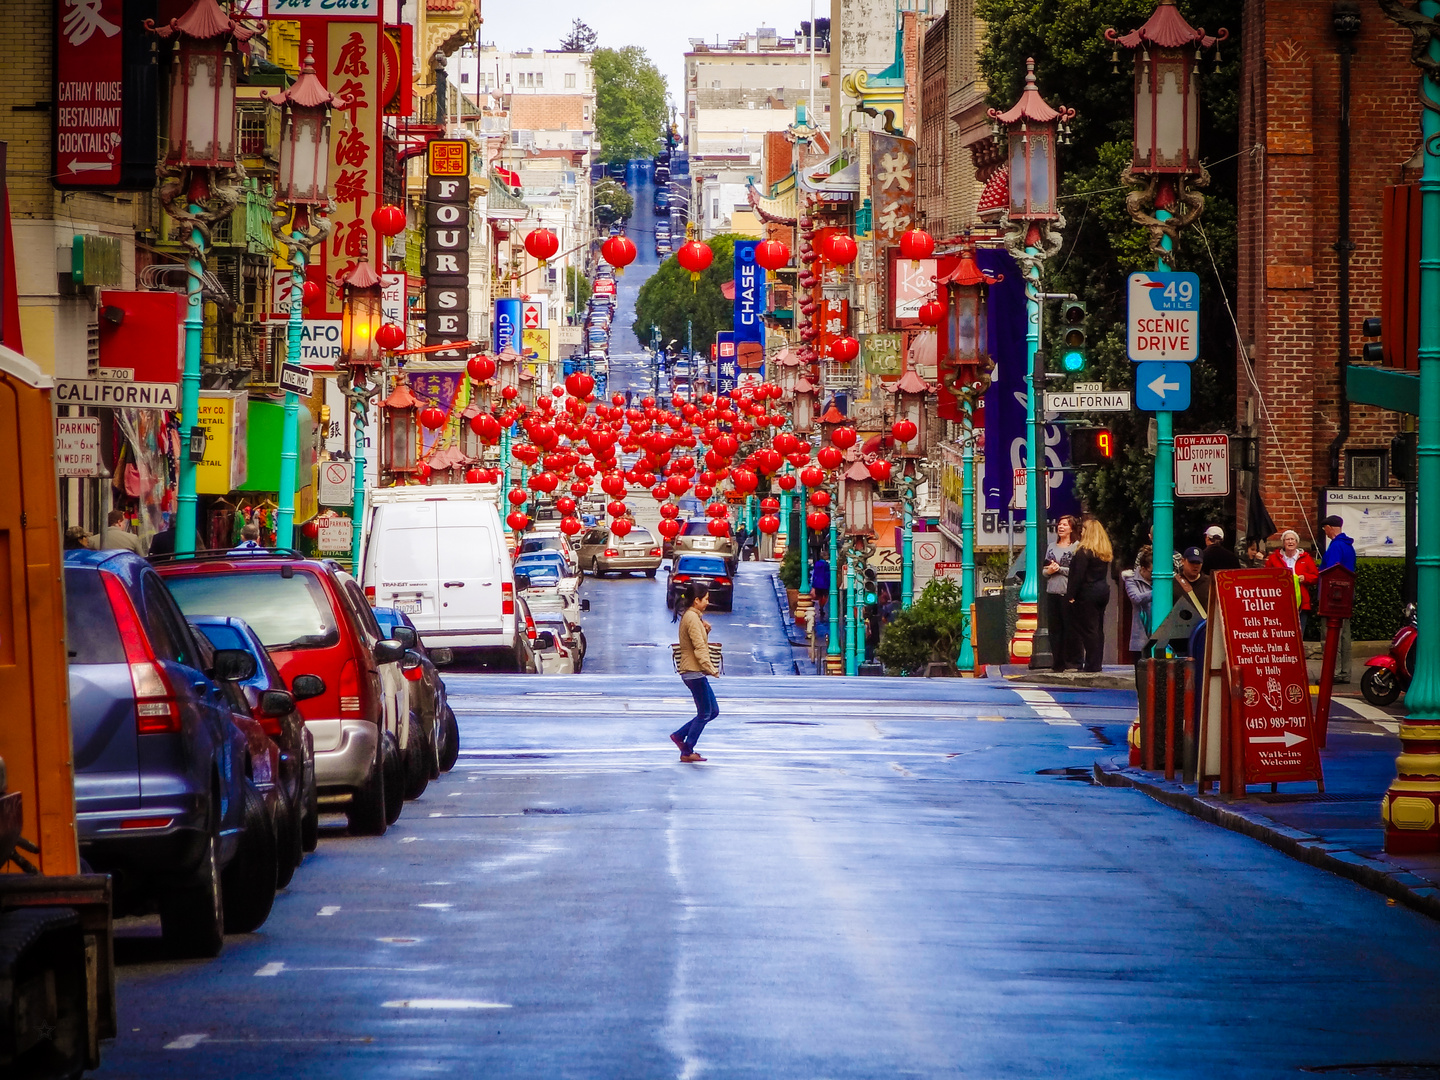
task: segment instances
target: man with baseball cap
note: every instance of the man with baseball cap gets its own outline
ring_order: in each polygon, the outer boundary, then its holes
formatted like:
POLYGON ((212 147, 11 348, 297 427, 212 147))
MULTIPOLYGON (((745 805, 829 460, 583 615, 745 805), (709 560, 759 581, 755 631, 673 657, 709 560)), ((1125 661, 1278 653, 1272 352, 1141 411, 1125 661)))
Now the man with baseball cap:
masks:
MULTIPOLYGON (((1321 565, 1321 570, 1334 565, 1341 565, 1354 574, 1356 568, 1356 556, 1353 540, 1343 532, 1343 519, 1337 515, 1329 515, 1322 523, 1322 530, 1327 540, 1321 565)), ((1352 644, 1350 619, 1341 619, 1335 678, 1336 683, 1349 683, 1351 679, 1351 656, 1352 644)), ((1327 634, 1330 619, 1326 619, 1327 634)))
POLYGON ((1185 549, 1179 569, 1174 576, 1175 587, 1190 598, 1200 612, 1202 619, 1207 617, 1211 579, 1203 570, 1204 555, 1199 547, 1192 546, 1185 549))
POLYGON ((1204 531, 1205 547, 1203 554, 1203 571, 1210 576, 1218 570, 1240 569, 1240 563, 1236 553, 1224 544, 1224 529, 1218 525, 1211 525, 1204 531))

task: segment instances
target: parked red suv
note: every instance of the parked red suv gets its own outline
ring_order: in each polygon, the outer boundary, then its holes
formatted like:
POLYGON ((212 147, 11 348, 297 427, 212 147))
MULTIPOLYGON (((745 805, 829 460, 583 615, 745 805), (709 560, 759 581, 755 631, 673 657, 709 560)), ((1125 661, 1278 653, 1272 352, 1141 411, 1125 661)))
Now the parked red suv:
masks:
POLYGON ((255 554, 228 553, 215 556, 179 557, 156 567, 187 617, 234 616, 244 620, 257 633, 287 682, 304 673, 320 676, 326 690, 298 704, 314 743, 315 780, 322 804, 343 805, 352 833, 380 836, 398 816, 403 802, 403 768, 399 730, 393 714, 387 726, 386 682, 403 681, 397 670, 405 650, 400 643, 383 637, 355 582, 331 560, 307 560, 286 552, 257 549, 255 554), (380 670, 386 665, 396 665, 392 674, 380 670))

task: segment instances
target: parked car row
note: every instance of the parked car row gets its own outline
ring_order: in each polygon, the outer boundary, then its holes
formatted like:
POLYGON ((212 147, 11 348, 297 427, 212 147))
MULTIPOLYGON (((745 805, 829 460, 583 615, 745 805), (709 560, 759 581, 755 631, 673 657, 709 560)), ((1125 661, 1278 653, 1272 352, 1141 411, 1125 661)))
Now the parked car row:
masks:
POLYGON ((580 572, 577 554, 569 538, 555 526, 542 524, 520 539, 514 563, 516 589, 530 615, 536 674, 578 674, 583 670, 586 642, 580 619, 581 612, 589 610, 589 601, 579 597, 580 572))
POLYGON ((427 651, 410 620, 394 610, 371 610, 357 582, 331 560, 303 559, 289 552, 254 549, 149 562, 125 550, 66 552, 65 575, 77 816, 81 855, 94 870, 112 874, 116 915, 159 913, 166 945, 182 956, 214 956, 227 933, 252 932, 266 921, 276 896, 318 843, 321 811, 344 811, 352 834, 382 835, 404 807, 457 759, 459 731, 436 666, 449 661, 448 650, 427 651))

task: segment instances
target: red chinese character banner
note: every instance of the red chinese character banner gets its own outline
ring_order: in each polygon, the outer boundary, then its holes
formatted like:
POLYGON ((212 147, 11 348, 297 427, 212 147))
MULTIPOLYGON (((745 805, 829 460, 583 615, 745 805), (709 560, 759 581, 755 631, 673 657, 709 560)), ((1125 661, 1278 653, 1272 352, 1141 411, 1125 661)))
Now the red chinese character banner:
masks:
MULTIPOLYGON (((382 151, 380 133, 379 82, 381 73, 380 28, 378 22, 331 22, 326 26, 327 54, 324 69, 327 89, 350 100, 349 107, 333 114, 331 139, 330 192, 336 207, 332 217, 333 229, 327 245, 325 271, 331 282, 352 269, 364 255, 375 265, 380 258, 382 241, 374 232, 369 216, 379 205, 382 182, 382 151)), ((327 287, 326 314, 339 317, 342 299, 337 289, 327 287)))

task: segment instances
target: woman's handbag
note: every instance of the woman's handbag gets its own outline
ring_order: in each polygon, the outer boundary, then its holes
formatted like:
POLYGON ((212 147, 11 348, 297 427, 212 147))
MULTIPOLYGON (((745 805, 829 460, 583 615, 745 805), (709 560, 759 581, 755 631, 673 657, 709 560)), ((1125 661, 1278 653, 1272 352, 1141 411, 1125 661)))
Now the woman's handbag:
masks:
MULTIPOLYGON (((723 657, 722 644, 711 641, 708 645, 711 661, 717 671, 723 674, 723 657)), ((672 644, 672 652, 675 668, 678 674, 681 657, 681 647, 678 642, 672 644)))

